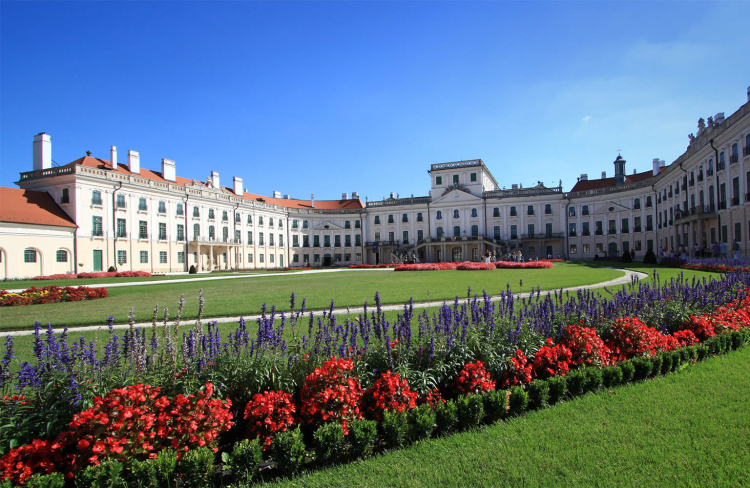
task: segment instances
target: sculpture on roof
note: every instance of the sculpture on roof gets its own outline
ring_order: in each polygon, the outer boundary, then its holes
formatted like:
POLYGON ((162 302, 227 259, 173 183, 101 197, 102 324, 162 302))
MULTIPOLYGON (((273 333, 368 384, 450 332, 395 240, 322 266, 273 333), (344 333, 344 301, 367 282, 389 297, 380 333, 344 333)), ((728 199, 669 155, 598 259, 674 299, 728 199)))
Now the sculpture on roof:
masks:
POLYGON ((707 126, 709 129, 714 127, 718 124, 715 124, 712 116, 709 116, 707 120, 707 126))
POLYGON ((698 121, 698 135, 700 135, 706 128, 705 120, 701 117, 698 121))
POLYGON ((213 188, 213 181, 211 177, 209 175, 206 180, 205 185, 210 188, 213 188))

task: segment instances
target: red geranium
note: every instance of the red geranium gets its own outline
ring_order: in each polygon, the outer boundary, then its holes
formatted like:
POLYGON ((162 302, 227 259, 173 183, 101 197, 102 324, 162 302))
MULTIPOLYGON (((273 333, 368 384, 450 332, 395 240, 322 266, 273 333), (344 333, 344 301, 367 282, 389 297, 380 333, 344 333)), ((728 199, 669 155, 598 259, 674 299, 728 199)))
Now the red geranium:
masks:
POLYGON ((529 384, 532 379, 532 365, 521 349, 517 350, 515 355, 508 360, 508 368, 503 376, 501 383, 501 388, 505 389, 511 386, 529 384))
POLYGON ((362 415, 359 405, 363 392, 358 380, 350 374, 353 369, 353 360, 341 358, 337 359, 333 357, 328 361, 324 362, 322 366, 306 377, 300 393, 301 407, 300 412, 303 422, 308 425, 318 426, 331 421, 340 422, 346 435, 348 433, 348 423, 352 420, 362 419, 362 415))
POLYGON ((595 329, 576 325, 568 325, 560 342, 569 348, 572 354, 572 360, 576 365, 580 365, 602 367, 610 364, 610 351, 595 329))
POLYGON ((558 375, 565 376, 570 369, 572 362, 573 354, 570 349, 563 344, 554 345, 552 339, 548 337, 546 345, 541 348, 535 355, 532 368, 534 377, 544 379, 558 375))
POLYGON ((291 394, 281 391, 273 391, 260 394, 255 394, 252 399, 247 405, 244 414, 244 419, 248 421, 249 437, 254 438, 260 437, 265 448, 271 444, 273 436, 278 432, 283 432, 295 423, 294 415, 296 410, 291 394))
POLYGON ((373 385, 364 392, 363 403, 367 416, 381 422, 383 412, 391 410, 401 412, 415 408, 418 394, 410 389, 407 378, 403 378, 398 374, 394 374, 389 371, 381 374, 380 378, 373 383, 373 385))

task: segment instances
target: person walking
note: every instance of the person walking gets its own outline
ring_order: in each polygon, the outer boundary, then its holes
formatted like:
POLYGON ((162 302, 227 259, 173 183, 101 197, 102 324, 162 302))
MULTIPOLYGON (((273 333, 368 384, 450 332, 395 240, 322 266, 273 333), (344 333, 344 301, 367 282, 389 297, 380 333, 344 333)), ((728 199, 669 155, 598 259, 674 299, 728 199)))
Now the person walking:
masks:
POLYGON ((713 258, 719 258, 720 256, 720 248, 719 244, 715 242, 712 246, 712 254, 713 258))
POLYGON ((720 247, 720 257, 723 259, 727 259, 727 246, 726 242, 721 242, 720 247))
POLYGON ((739 258, 740 251, 741 251, 739 242, 737 241, 735 241, 733 245, 733 256, 734 260, 738 260, 739 258))

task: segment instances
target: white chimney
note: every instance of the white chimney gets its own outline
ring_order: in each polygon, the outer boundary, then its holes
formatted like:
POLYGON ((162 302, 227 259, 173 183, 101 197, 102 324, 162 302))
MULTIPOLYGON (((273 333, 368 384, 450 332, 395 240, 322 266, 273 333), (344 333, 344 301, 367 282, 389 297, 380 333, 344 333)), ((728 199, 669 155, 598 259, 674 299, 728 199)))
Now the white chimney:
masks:
POLYGON ((605 179, 606 177, 606 171, 603 171, 601 174, 601 179, 605 179))
POLYGON ((281 192, 277 191, 274 191, 272 192, 273 198, 277 198, 280 199, 282 197, 281 192))
POLYGON ((311 207, 314 208, 315 208, 315 205, 314 194, 311 194, 311 207))
POLYGON ((352 199, 359 199, 359 197, 358 192, 352 192, 352 199))
POLYGON ((243 192, 243 183, 242 178, 238 177, 234 176, 236 177, 233 177, 233 188, 234 192, 237 196, 242 197, 244 193, 243 192))
POLYGON ((586 174, 581 174, 580 177, 580 181, 588 181, 588 175, 586 174))
POLYGON ((33 170, 40 170, 49 169, 52 167, 51 152, 51 143, 50 136, 43 132, 42 132, 33 137, 33 170))
POLYGON ((128 166, 131 173, 136 174, 140 174, 140 159, 139 152, 130 150, 128 152, 128 166))
POLYGON ((220 182, 219 173, 212 170, 211 175, 211 179, 213 187, 217 189, 220 188, 220 182))
POLYGON ((390 198, 393 199, 395 199, 395 193, 393 192, 390 193, 390 198))
POLYGON ((287 200, 291 199, 290 195, 287 194, 283 196, 283 199, 287 199, 287 200))
POLYGON ((661 161, 657 158, 654 158, 652 162, 653 168, 652 173, 653 171, 653 176, 657 176, 659 174, 660 170, 660 166, 659 161, 661 161))
POLYGON ((714 121, 717 125, 722 123, 725 121, 725 117, 723 112, 719 113, 717 113, 714 118, 714 121))
POLYGON ((175 161, 168 159, 162 159, 162 177, 167 181, 176 182, 176 168, 175 161))
POLYGON ((344 192, 343 194, 342 192, 342 200, 348 200, 349 198, 349 197, 348 193, 344 192))
POLYGON ((117 158, 117 149, 115 145, 111 146, 110 155, 110 160, 112 168, 112 169, 116 171, 118 167, 117 158))

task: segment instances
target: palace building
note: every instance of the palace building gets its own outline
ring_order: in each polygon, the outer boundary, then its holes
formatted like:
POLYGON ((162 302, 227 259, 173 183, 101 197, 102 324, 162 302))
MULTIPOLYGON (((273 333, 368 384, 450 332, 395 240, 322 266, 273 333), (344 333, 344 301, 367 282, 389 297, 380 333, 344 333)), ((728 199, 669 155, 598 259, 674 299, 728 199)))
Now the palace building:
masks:
POLYGON ((108 160, 88 155, 62 166, 52 166, 50 134, 40 133, 33 140, 33 171, 21 172, 18 189, 0 188, 0 279, 48 274, 106 270, 112 267, 122 271, 184 272, 194 265, 198 271, 383 263, 412 255, 423 262, 479 260, 488 249, 499 256, 518 249, 528 257, 563 256, 574 261, 635 251, 638 259, 648 250, 689 248, 709 248, 714 243, 739 243, 742 257, 750 253, 750 87, 747 102, 726 119, 722 113, 699 120, 697 134, 690 134, 688 150, 670 164, 654 158, 650 171, 628 174, 624 157, 614 160, 614 176, 595 179, 582 174, 572 188, 515 185, 502 189, 482 159, 435 164, 429 168, 430 190, 426 196, 403 198, 393 194, 379 201, 361 201, 357 193, 343 193, 340 200, 298 200, 276 192, 270 197, 247 192, 240 177, 233 177, 231 186, 222 186, 217 171, 203 181, 177 176, 176 161, 162 159, 160 171, 141 168, 139 152, 128 150, 124 163, 119 163, 117 148, 113 146, 108 160))

